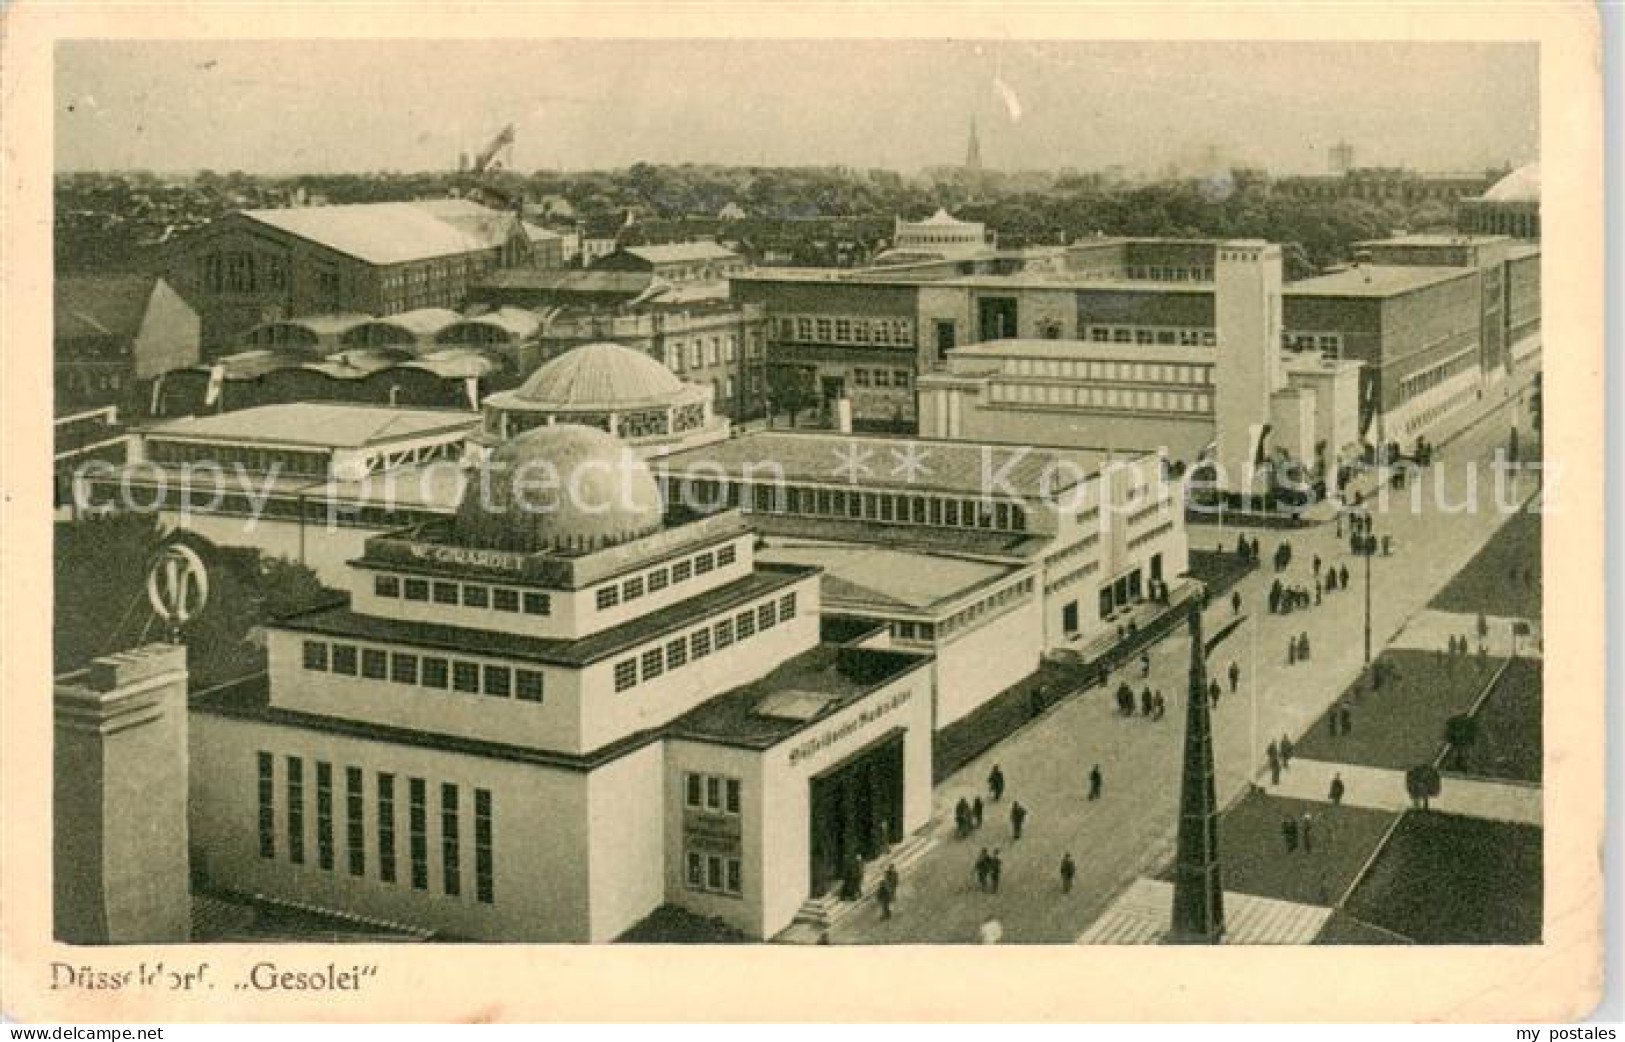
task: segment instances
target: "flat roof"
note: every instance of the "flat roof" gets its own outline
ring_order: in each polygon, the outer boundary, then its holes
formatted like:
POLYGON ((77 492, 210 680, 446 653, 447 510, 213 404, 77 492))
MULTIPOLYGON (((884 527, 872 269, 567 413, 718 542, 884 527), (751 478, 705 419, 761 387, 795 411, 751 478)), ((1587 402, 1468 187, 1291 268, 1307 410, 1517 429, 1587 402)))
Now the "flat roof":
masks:
POLYGON ((861 519, 818 518, 787 514, 753 513, 747 514, 752 528, 763 535, 812 540, 855 542, 893 547, 934 556, 988 558, 1020 563, 1035 559, 1049 547, 1052 538, 1047 533, 1018 533, 879 522, 861 519))
POLYGON ((1431 233, 1408 233, 1390 237, 1356 242, 1356 247, 1390 245, 1447 246, 1481 245, 1504 240, 1510 240, 1511 236, 1492 234, 1431 233))
MULTIPOLYGON (((846 269, 836 268, 793 268, 759 269, 729 278, 741 282, 816 282, 858 286, 908 286, 1007 289, 1092 290, 1155 293, 1213 293, 1213 281, 1161 281, 1091 276, 1076 272, 1020 272, 1005 274, 944 275, 888 273, 885 268, 846 269)), ((932 263, 952 263, 953 257, 945 261, 932 263)))
MULTIPOLYGON (((821 644, 785 662, 761 679, 718 695, 673 721, 666 732, 672 738, 760 749, 770 748, 861 701, 877 688, 930 661, 930 655, 898 651, 821 644)), ((930 697, 929 690, 912 691, 912 698, 930 697)))
POLYGON ((1105 343, 1075 339, 1033 339, 1011 338, 955 347, 949 353, 950 357, 979 358, 1019 357, 1049 359, 1094 360, 1121 360, 1205 364, 1216 364, 1216 348, 1132 343, 1105 343))
POLYGON ((1362 264, 1342 271, 1309 278, 1288 284, 1283 289, 1283 294, 1291 296, 1321 296, 1379 298, 1401 295, 1453 280, 1477 275, 1476 267, 1362 264))
POLYGON ((221 413, 185 417, 146 428, 145 433, 158 438, 174 437, 225 442, 260 443, 332 449, 355 448, 473 427, 480 421, 476 413, 454 410, 406 409, 380 405, 302 402, 265 405, 221 413))
POLYGON ((780 480, 857 488, 881 488, 984 496, 1006 487, 1025 497, 1051 496, 1095 475, 1113 455, 1106 449, 1035 447, 851 434, 755 430, 722 442, 670 454, 650 462, 658 474, 702 480, 714 476, 718 466, 730 477, 741 477, 748 466, 761 481, 780 480))
POLYGON ((870 544, 792 543, 775 541, 758 549, 757 560, 819 568, 823 570, 821 585, 823 602, 840 601, 843 607, 927 613, 937 607, 1003 579, 1018 570, 1013 566, 947 557, 870 544))

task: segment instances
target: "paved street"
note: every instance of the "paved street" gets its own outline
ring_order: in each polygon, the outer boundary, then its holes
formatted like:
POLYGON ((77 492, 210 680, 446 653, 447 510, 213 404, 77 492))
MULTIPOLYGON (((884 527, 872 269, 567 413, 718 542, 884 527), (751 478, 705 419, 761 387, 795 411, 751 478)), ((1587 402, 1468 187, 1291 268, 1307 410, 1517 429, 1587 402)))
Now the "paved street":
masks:
MULTIPOLYGON (((992 750, 938 788, 935 821, 943 840, 905 877, 893 919, 882 921, 871 903, 851 914, 832 932, 835 943, 975 942, 983 922, 996 919, 1006 942, 1072 942, 1137 875, 1152 874, 1173 852, 1188 652, 1182 633, 1154 648, 1150 680, 1142 681, 1135 666, 1125 677, 1137 692, 1146 682, 1166 696, 1169 713, 1161 722, 1117 717, 1110 693, 1118 681, 1069 701, 992 750), (962 796, 987 795, 984 778, 997 761, 1008 781, 1004 802, 988 805, 984 828, 963 841, 952 836, 953 806, 962 796), (1000 848, 1004 866, 999 894, 979 893, 973 865, 982 846, 1000 848), (1008 814, 1010 800, 1020 800, 1030 811, 1023 840, 1012 842, 1008 814), (1069 851, 1079 866, 1074 891, 1061 894, 1057 865, 1069 851), (1087 801, 1087 772, 1098 762, 1106 780, 1102 800, 1087 801)), ((1224 695, 1213 719, 1220 803, 1227 803, 1262 773, 1263 748, 1273 737, 1302 734, 1362 669, 1363 562, 1347 556, 1347 542, 1328 524, 1300 532, 1248 531, 1260 540, 1265 565, 1240 583, 1245 621, 1215 649, 1209 667, 1221 680, 1233 660, 1243 669, 1239 692, 1224 695), (1282 616, 1268 614, 1264 599, 1274 574, 1269 559, 1281 538, 1291 541, 1294 557, 1285 581, 1312 587, 1311 560, 1349 565, 1350 589, 1326 596, 1322 606, 1282 616), (1287 640, 1307 631, 1313 650, 1310 664, 1287 665, 1287 640)), ((1441 451, 1426 483, 1421 513, 1410 512, 1410 491, 1396 495, 1388 510, 1368 501, 1379 534, 1393 537, 1393 556, 1373 560, 1373 656, 1469 560, 1506 517, 1492 505, 1496 489, 1487 471, 1478 474, 1479 511, 1463 510, 1465 461, 1485 462, 1506 437, 1505 419, 1494 413, 1441 451), (1458 509, 1440 509, 1432 491, 1436 479, 1444 490, 1438 501, 1458 509)), ((1233 549, 1238 529, 1202 526, 1191 529, 1195 547, 1233 549)), ((1209 638, 1233 617, 1227 597, 1208 608, 1206 632, 1209 638)), ((1509 480, 1509 502, 1522 502, 1537 488, 1533 474, 1509 480)))

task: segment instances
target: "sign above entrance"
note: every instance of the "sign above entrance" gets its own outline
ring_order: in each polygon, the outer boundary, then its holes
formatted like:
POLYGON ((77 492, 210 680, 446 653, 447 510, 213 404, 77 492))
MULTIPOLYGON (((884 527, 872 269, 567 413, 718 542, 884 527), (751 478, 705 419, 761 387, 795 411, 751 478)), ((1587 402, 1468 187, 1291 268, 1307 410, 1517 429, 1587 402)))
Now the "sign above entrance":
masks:
POLYGON ((912 695, 912 691, 905 690, 866 708, 857 715, 794 747, 789 754, 789 764, 795 766, 870 725, 908 702, 912 695))

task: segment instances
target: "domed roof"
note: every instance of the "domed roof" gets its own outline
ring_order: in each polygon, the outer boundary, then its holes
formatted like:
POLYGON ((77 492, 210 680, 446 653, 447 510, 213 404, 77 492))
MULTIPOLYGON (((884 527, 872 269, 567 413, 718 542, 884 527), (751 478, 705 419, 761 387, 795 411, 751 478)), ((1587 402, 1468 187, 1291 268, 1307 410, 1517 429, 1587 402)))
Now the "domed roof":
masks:
POLYGON ((668 402, 684 393, 684 384, 662 364, 644 353, 616 344, 604 342, 585 345, 569 351, 538 369, 513 395, 521 401, 563 408, 611 408, 668 402))
POLYGON ((664 512, 661 494, 646 464, 618 439, 601 430, 573 424, 557 424, 533 429, 497 446, 482 465, 483 473, 468 482, 455 521, 455 532, 464 545, 524 552, 547 550, 584 551, 629 541, 661 529, 664 512))
POLYGON ((1487 201, 1504 202, 1540 202, 1540 167, 1539 160, 1518 168, 1504 177, 1487 191, 1482 198, 1487 201))

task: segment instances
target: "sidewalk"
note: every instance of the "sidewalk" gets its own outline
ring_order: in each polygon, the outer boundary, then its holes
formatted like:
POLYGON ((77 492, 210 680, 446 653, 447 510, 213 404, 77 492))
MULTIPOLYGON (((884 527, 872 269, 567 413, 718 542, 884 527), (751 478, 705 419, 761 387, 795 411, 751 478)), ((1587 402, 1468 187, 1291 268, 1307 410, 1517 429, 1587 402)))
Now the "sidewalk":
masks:
MULTIPOLYGON (((1345 784, 1344 805, 1401 812, 1412 807, 1406 791, 1404 772, 1379 768, 1294 759, 1290 768, 1283 772, 1280 785, 1269 785, 1267 775, 1259 782, 1273 795, 1326 802, 1333 777, 1340 774, 1345 784)), ((1430 800, 1430 808, 1438 812, 1536 826, 1542 826, 1543 800, 1541 787, 1526 784, 1444 775, 1440 795, 1430 800)))

